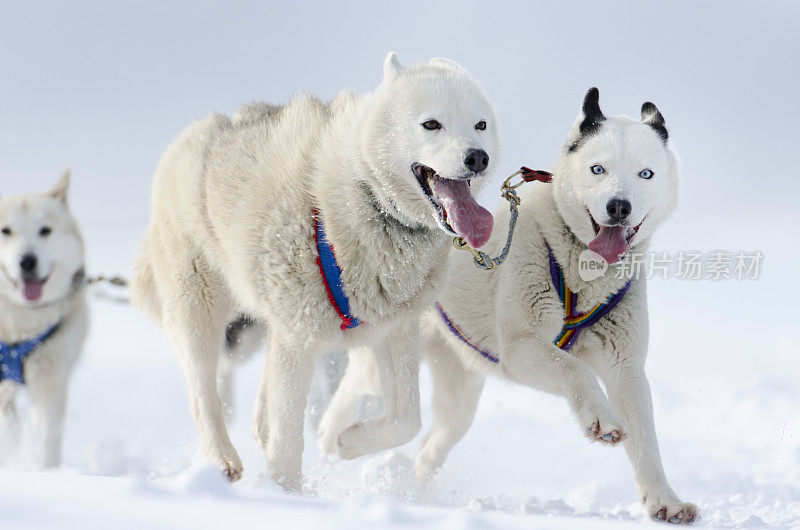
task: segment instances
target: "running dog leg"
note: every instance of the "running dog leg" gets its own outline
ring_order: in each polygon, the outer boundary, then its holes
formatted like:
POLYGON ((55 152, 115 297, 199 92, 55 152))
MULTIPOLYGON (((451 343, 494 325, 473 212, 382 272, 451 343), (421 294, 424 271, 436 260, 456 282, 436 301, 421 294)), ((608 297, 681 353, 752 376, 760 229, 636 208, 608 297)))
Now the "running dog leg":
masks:
POLYGON ((598 370, 607 388, 611 402, 615 408, 622 416, 628 428, 624 445, 632 467, 640 496, 651 518, 676 523, 690 524, 697 516, 697 509, 694 504, 682 502, 669 485, 663 469, 654 424, 651 394, 643 363, 627 357, 625 362, 619 362, 614 355, 598 370))
POLYGON ((429 432, 425 436, 415 461, 415 467, 418 478, 422 481, 429 479, 444 462, 451 449, 466 433, 473 421, 485 379, 483 375, 467 369, 457 355, 437 331, 428 338, 423 340, 421 350, 428 363, 433 379, 433 422, 429 432))
POLYGON ((339 456, 344 459, 352 459, 367 454, 399 446, 408 442, 419 432, 421 426, 419 390, 418 321, 402 325, 388 333, 374 350, 375 359, 380 377, 384 401, 385 417, 379 420, 370 420, 354 424, 343 432, 339 438, 339 456))
POLYGON ((16 404, 16 396, 17 384, 11 381, 4 382, 0 382, 0 430, 3 436, 13 436, 19 432, 19 419, 16 404))
POLYGON ((297 491, 302 488, 302 463, 304 419, 309 389, 318 352, 292 338, 284 337, 277 329, 272 333, 259 388, 254 419, 255 434, 257 441, 264 451, 272 477, 288 491, 297 491))
POLYGON ((217 377, 217 385, 226 425, 230 425, 234 415, 235 406, 233 388, 235 366, 234 362, 230 357, 227 352, 223 352, 218 358, 217 377))
POLYGON ((61 452, 67 396, 67 386, 69 375, 60 373, 49 374, 39 371, 36 377, 30 377, 26 382, 31 402, 33 426, 37 437, 37 458, 40 465, 45 468, 52 468, 61 464, 61 452))
POLYGON ((327 456, 335 455, 338 451, 338 440, 343 431, 352 425, 357 421, 361 403, 365 395, 377 395, 381 393, 380 377, 372 349, 368 347, 352 348, 348 353, 347 369, 327 409, 320 422, 318 430, 319 444, 320 451, 327 456))
POLYGON ((583 361, 551 344, 525 339, 519 339, 506 345, 501 354, 503 373, 511 380, 536 389, 565 397, 579 420, 582 428, 590 439, 604 443, 615 444, 624 439, 625 433, 622 421, 613 409, 598 383, 595 374, 583 361))
POLYGON ((219 356, 218 373, 218 387, 226 423, 230 424, 235 414, 235 406, 234 385, 237 366, 246 361, 258 350, 263 350, 266 336, 266 327, 245 315, 240 315, 237 319, 230 322, 226 325, 224 345, 219 356))
POLYGON ((187 383, 191 409, 199 436, 201 452, 205 460, 218 466, 231 481, 239 480, 242 472, 242 463, 230 439, 226 428, 217 386, 217 365, 224 334, 225 327, 231 318, 232 313, 224 285, 214 273, 208 270, 202 257, 195 256, 182 263, 175 258, 159 269, 172 271, 170 278, 159 278, 163 282, 174 282, 169 288, 159 288, 160 293, 165 293, 163 308, 164 314, 163 320, 165 329, 182 366, 187 383))

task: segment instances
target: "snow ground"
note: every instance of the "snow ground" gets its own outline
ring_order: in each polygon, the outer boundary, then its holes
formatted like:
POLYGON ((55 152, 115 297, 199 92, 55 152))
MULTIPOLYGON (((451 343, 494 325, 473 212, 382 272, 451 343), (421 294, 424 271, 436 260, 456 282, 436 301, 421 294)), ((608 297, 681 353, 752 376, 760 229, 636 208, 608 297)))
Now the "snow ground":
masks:
MULTIPOLYGON (((50 472, 31 471, 25 456, 6 451, 0 478, 0 513, 4 513, 2 528, 75 528, 216 528, 238 524, 291 524, 298 528, 340 527, 367 528, 624 528, 648 522, 637 500, 631 472, 622 448, 607 448, 584 440, 564 401, 498 380, 488 382, 473 428, 452 453, 440 476, 424 490, 417 485, 409 464, 420 438, 397 450, 349 462, 328 462, 319 457, 314 433, 308 426, 304 466, 309 492, 301 496, 287 495, 263 476, 264 461, 251 436, 250 415, 262 358, 254 358, 239 369, 237 391, 238 412, 230 433, 246 464, 242 481, 229 487, 215 471, 195 464, 196 437, 187 406, 182 374, 160 331, 130 307, 93 296, 93 326, 83 359, 72 382, 65 442, 65 465, 50 472)), ((663 457, 668 476, 679 495, 698 504, 703 518, 696 525, 711 528, 800 528, 800 389, 796 382, 800 361, 789 346, 790 335, 762 336, 758 329, 768 324, 764 316, 754 315, 746 328, 722 317, 697 327, 712 300, 732 288, 732 284, 651 280, 652 346, 648 362, 663 457), (679 302, 700 292, 701 296, 690 304, 679 302)), ((104 272, 126 270, 139 228, 122 230, 98 225, 86 227, 92 258, 104 272)), ((430 380, 423 370, 423 422, 429 422, 430 380)))

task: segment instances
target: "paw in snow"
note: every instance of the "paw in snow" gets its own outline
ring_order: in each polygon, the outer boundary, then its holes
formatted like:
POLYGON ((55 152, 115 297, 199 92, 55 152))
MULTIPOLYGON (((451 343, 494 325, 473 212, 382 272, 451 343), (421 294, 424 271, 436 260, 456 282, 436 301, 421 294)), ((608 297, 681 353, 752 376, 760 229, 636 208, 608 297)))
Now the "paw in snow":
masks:
POLYGON ((439 469, 439 467, 433 464, 428 456, 424 454, 422 449, 417 455, 415 459, 414 466, 415 472, 417 479, 420 484, 427 484, 435 477, 439 469))
POLYGON ((231 482, 235 482, 241 478, 243 471, 243 465, 236 451, 231 447, 229 452, 226 454, 220 451, 210 456, 209 461, 214 463, 222 472, 225 477, 231 482))
POLYGON ((664 522, 675 524, 692 524, 698 517, 697 507, 691 503, 685 503, 680 501, 664 503, 648 503, 645 498, 645 503, 651 518, 655 521, 664 522))
POLYGON ((241 463, 237 464, 232 462, 226 462, 226 463, 223 469, 223 472, 227 479, 232 483, 238 481, 241 477, 243 470, 241 463))

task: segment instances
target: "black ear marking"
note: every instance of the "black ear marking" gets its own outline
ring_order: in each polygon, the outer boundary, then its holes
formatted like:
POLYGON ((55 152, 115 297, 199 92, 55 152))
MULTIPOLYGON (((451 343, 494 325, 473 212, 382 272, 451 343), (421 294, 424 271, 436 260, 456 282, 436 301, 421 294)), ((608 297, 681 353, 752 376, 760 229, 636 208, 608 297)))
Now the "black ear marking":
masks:
POLYGON ((582 109, 583 115, 583 119, 579 125, 579 138, 569 147, 568 152, 575 152, 585 138, 594 134, 598 131, 602 122, 606 119, 599 106, 599 90, 595 87, 591 87, 584 97, 582 109))
POLYGON ((599 106, 599 90, 595 87, 591 87, 587 93, 583 102, 583 109, 584 119, 580 125, 580 131, 582 135, 586 135, 593 134, 599 127, 600 123, 606 119, 599 106))
POLYGON ((646 102, 642 105, 641 112, 641 121, 648 125, 656 131, 665 143, 666 143, 669 137, 669 134, 665 126, 665 121, 663 116, 655 105, 650 102, 646 102))

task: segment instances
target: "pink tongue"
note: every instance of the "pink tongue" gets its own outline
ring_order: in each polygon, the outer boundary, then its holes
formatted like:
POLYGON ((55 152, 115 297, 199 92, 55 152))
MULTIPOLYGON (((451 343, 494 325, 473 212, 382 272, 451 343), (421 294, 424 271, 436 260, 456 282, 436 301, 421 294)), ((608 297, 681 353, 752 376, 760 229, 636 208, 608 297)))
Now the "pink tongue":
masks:
POLYGON ((26 281, 23 285, 23 293, 26 300, 31 301, 36 301, 41 297, 42 293, 42 283, 34 281, 26 281))
POLYGON ((589 249, 599 254, 610 264, 614 263, 624 254, 628 247, 625 235, 628 227, 618 226, 602 226, 596 237, 589 244, 589 249))
POLYGON ((491 235, 493 226, 493 218, 491 213, 477 203, 471 194, 466 180, 456 180, 435 178, 435 191, 442 203, 447 214, 447 220, 451 226, 460 236, 464 237, 469 245, 474 248, 483 247, 488 241, 491 235))

